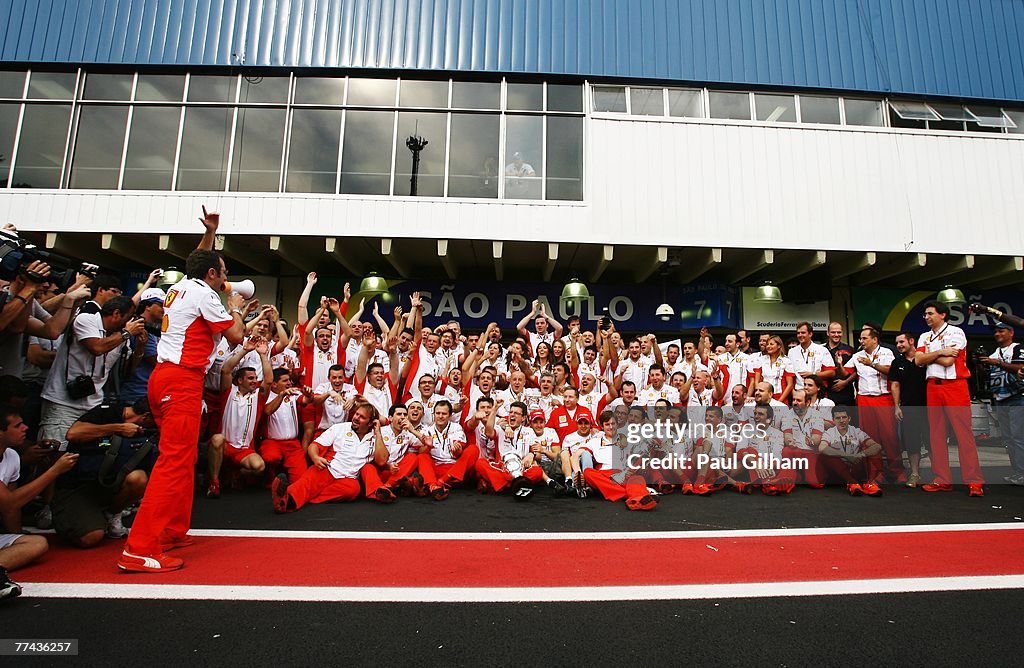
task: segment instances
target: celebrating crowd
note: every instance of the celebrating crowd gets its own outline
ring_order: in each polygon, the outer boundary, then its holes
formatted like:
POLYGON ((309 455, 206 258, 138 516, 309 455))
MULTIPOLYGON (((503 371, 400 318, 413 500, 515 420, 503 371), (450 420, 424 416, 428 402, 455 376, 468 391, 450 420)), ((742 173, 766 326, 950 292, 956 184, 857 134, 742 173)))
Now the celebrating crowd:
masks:
MULTIPOLYGON (((965 332, 948 322, 948 306, 929 301, 922 332, 901 332, 891 347, 873 322, 862 326, 856 350, 845 343, 842 324, 832 322, 820 343, 810 323, 801 323, 789 343, 775 333, 729 332, 717 343, 706 329, 689 341, 659 342, 654 334, 626 336, 610 320, 557 322, 539 300, 511 333, 493 323, 480 332, 463 332, 459 322, 425 323, 419 295, 383 314, 378 302, 354 304, 349 291, 309 304, 318 276, 310 273, 290 324, 279 309, 227 289, 227 266, 212 246, 220 217, 204 210, 205 235, 187 261, 186 278, 161 290, 158 269, 132 297, 123 295, 116 277, 81 274, 64 290, 49 278, 50 268, 39 260, 27 264, 3 289, 0 314, 0 506, 8 534, 0 534, 0 597, 18 594, 4 571, 27 564, 47 550, 45 538, 21 533, 23 518, 82 548, 128 536, 118 567, 143 573, 176 570, 184 562, 167 552, 192 544, 188 531, 198 457, 204 454, 202 495, 211 500, 244 486, 269 487, 273 510, 288 514, 310 503, 367 499, 385 504, 410 495, 442 501, 460 487, 525 500, 544 488, 556 496, 597 496, 648 511, 669 493, 707 495, 727 489, 771 495, 841 483, 853 495, 881 496, 884 484, 901 484, 937 493, 953 490, 946 437, 953 434, 969 496, 985 495, 972 429, 965 332), (923 450, 930 452, 933 481, 922 483, 920 463, 923 450), (129 533, 121 523, 124 510, 142 501, 129 533)), ((1000 320, 993 331, 997 350, 984 360, 997 407, 1024 404, 1024 352, 1013 341, 1012 325, 1000 320)), ((1024 422, 1013 410, 1007 412, 1014 484, 1024 484, 1024 422)))

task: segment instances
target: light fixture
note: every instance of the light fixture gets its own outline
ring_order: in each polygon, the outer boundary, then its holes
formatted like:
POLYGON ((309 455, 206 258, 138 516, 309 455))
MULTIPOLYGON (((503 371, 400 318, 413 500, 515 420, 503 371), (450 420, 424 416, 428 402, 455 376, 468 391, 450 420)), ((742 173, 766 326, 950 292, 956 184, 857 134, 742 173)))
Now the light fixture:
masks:
POLYGON ((663 303, 657 307, 655 315, 662 321, 667 322, 671 320, 675 313, 671 305, 667 303, 663 303))
POLYGON ((769 281, 767 281, 757 288, 755 294, 753 301, 757 303, 782 303, 782 297, 780 289, 769 281))
POLYGON ((965 296, 961 290, 950 285, 946 285, 944 289, 938 292, 937 300, 948 305, 959 305, 966 304, 965 296))
POLYGON ((377 294, 382 294, 388 292, 388 286, 386 280, 375 272, 370 272, 361 282, 359 292, 364 295, 377 294))
POLYGON ((571 304, 576 301, 582 301, 590 298, 590 294, 586 285, 574 276, 563 288, 561 295, 561 301, 571 304))
POLYGON ((165 289, 176 284, 185 278, 185 274, 181 271, 174 267, 169 267, 163 270, 157 282, 157 287, 165 289))

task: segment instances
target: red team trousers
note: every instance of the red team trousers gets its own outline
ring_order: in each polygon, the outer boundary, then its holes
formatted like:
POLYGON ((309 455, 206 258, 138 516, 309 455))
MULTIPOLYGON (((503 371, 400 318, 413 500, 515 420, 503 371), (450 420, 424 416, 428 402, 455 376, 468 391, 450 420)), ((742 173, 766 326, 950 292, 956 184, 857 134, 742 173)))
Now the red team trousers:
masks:
POLYGON ((640 475, 634 475, 627 478, 624 485, 613 480, 611 476, 620 472, 616 469, 604 469, 588 468, 583 471, 584 479, 587 485, 597 490, 605 500, 614 502, 622 500, 639 499, 648 494, 646 481, 640 475))
POLYGON ((479 449, 474 445, 465 445, 456 462, 451 464, 439 464, 434 462, 429 452, 418 454, 418 469, 425 483, 430 487, 436 487, 439 480, 449 478, 456 483, 463 482, 470 473, 479 457, 479 449))
MULTIPOLYGON (((502 463, 484 459, 477 459, 475 466, 475 470, 478 477, 487 481, 495 493, 499 492, 512 483, 513 476, 509 474, 502 463)), ((523 471, 523 476, 533 485, 539 484, 543 479, 543 470, 538 466, 534 465, 523 471)))
POLYGON ((952 477, 947 446, 947 421, 955 436, 958 444, 961 473, 965 484, 983 484, 984 480, 980 466, 973 431, 969 390, 965 379, 936 381, 930 378, 927 384, 928 417, 930 425, 931 451, 931 467, 935 477, 935 482, 941 484, 952 484, 952 477))
POLYGON ((297 510, 308 503, 321 503, 333 501, 351 501, 360 497, 360 485, 359 480, 352 478, 335 478, 329 468, 319 469, 315 467, 309 467, 296 482, 289 485, 288 490, 288 495, 290 499, 289 510, 297 510))
POLYGON ((360 472, 360 477, 363 483, 366 498, 371 498, 379 488, 389 486, 385 483, 391 482, 393 483, 412 474, 416 470, 418 463, 417 454, 407 453, 398 461, 398 471, 393 474, 388 465, 379 467, 372 461, 363 466, 360 472))
POLYGON ((295 482, 300 478, 307 468, 306 454, 298 439, 282 440, 264 439, 259 446, 259 453, 268 467, 276 468, 280 466, 284 468, 290 482, 295 482))
POLYGON ((881 445, 887 461, 886 466, 889 478, 893 480, 901 480, 905 478, 905 471, 903 467, 901 446, 898 433, 894 410, 895 404, 890 394, 875 396, 858 395, 856 399, 860 424, 860 428, 881 445))
POLYGON ((159 454, 151 475, 139 510, 126 543, 126 551, 138 555, 155 555, 161 553, 161 541, 185 536, 190 526, 194 487, 194 469, 198 456, 198 445, 201 422, 204 370, 190 369, 166 361, 157 364, 149 379, 148 394, 152 413, 160 431, 159 454))

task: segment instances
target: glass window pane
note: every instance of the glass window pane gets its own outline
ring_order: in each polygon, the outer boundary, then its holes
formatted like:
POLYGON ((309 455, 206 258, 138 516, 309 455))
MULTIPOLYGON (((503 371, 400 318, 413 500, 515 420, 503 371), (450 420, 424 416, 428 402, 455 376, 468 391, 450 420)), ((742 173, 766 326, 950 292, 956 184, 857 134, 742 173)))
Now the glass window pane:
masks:
POLYGON ((342 111, 332 109, 295 109, 293 113, 286 187, 286 192, 334 193, 337 185, 336 181, 341 119, 342 111))
POLYGON ((475 109, 498 109, 500 105, 500 84, 485 82, 463 82, 453 81, 452 106, 456 108, 475 109))
POLYGON ((882 102, 879 100, 851 99, 844 99, 846 122, 847 125, 854 125, 879 127, 883 126, 882 102))
POLYGON ((802 96, 800 97, 801 117, 801 122, 819 124, 841 124, 839 102, 838 97, 816 96, 802 96))
POLYGON ((499 116, 491 114, 456 114, 452 115, 450 159, 448 195, 452 197, 473 197, 494 198, 498 197, 498 180, 499 170, 498 155, 500 126, 499 116))
POLYGON ((142 101, 182 101, 184 87, 184 75, 163 75, 139 74, 135 100, 142 101))
POLYGON ((78 113, 78 123, 72 160, 71 174, 68 184, 69 188, 117 189, 119 172, 128 114, 128 106, 80 106, 78 113))
POLYGON ((399 104, 403 107, 419 107, 446 108, 448 103, 448 81, 424 81, 402 80, 400 84, 400 97, 399 104))
POLYGON ((568 85, 548 84, 547 91, 547 109, 551 111, 582 112, 582 86, 578 85, 568 85))
POLYGON ((395 102, 396 80, 390 79, 366 79, 350 78, 348 88, 348 105, 382 106, 394 106, 395 102))
POLYGON ((774 122, 796 122, 795 97, 790 95, 780 95, 754 94, 757 121, 774 122))
POLYGON ((703 118, 703 112, 701 94, 701 90, 673 89, 669 89, 668 94, 669 114, 674 117, 697 118, 703 118))
POLYGON ((508 83, 506 95, 506 108, 510 110, 524 110, 539 111, 543 110, 543 90, 541 84, 523 83, 508 83))
POLYGON ((76 73, 60 73, 36 71, 31 73, 28 95, 29 99, 72 99, 76 78, 76 73))
POLYGON ((175 152, 181 112, 180 107, 159 107, 137 106, 134 109, 128 143, 122 188, 126 190, 171 190, 175 152))
POLYGON ((543 118, 526 116, 506 116, 506 145, 505 149, 506 163, 504 168, 505 184, 504 196, 508 199, 540 199, 542 195, 543 160, 542 149, 543 118))
POLYGON ((295 103, 300 104, 320 103, 321 104, 342 105, 344 101, 345 87, 346 81, 344 77, 299 77, 296 81, 295 103))
POLYGON ((1010 124, 1000 108, 996 107, 988 107, 976 105, 970 105, 967 110, 975 117, 977 124, 983 127, 992 127, 997 128, 1008 127, 1010 124))
POLYGON ((711 91, 709 95, 709 108, 711 117, 736 120, 750 120, 750 112, 749 97, 747 93, 711 91))
POLYGON ((289 77, 246 77, 242 76, 241 83, 240 102, 263 103, 287 103, 289 84, 289 77))
POLYGON ((412 150, 407 146, 407 142, 414 134, 428 141, 420 153, 420 158, 417 181, 417 195, 439 197, 444 196, 444 170, 446 139, 446 113, 435 113, 399 112, 398 133, 395 151, 395 177, 394 194, 402 196, 411 195, 412 150))
POLYGON ((0 108, 0 188, 7 187, 8 178, 13 152, 15 136, 20 109, 20 104, 2 104, 0 108))
POLYGON ((1024 110, 1006 110, 1007 114, 1016 127, 1008 127, 1008 132, 1016 134, 1024 134, 1024 110))
POLYGON ((197 190, 220 191, 224 189, 233 109, 218 107, 189 107, 185 113, 176 190, 197 190))
POLYGON ((930 103, 929 105, 943 120, 952 121, 973 121, 973 118, 962 105, 948 104, 934 104, 930 103))
POLYGON ((59 187, 62 166, 66 144, 66 133, 70 118, 71 105, 26 105, 18 150, 17 161, 12 179, 13 187, 54 188, 59 187))
POLYGON ((926 129, 927 125, 927 121, 922 119, 907 119, 899 115, 894 108, 890 107, 889 112, 889 116, 890 126, 896 128, 926 129))
POLYGON ((234 102, 237 90, 237 76, 200 76, 192 75, 189 80, 187 101, 194 102, 234 102))
POLYGON ((938 116, 926 105, 920 102, 904 101, 890 101, 890 108, 901 118, 907 120, 939 120, 938 116))
POLYGON ((636 88, 630 87, 630 114, 635 115, 664 116, 664 103, 663 90, 660 88, 636 88))
POLYGON ((22 98, 24 90, 26 72, 4 71, 0 71, 0 97, 7 98, 22 98))
POLYGON ((546 200, 583 200, 583 164, 582 160, 583 134, 583 119, 579 117, 562 117, 550 116, 547 120, 547 157, 548 163, 546 189, 546 200))
POLYGON ((112 100, 127 101, 131 99, 131 93, 133 74, 118 74, 88 73, 85 78, 83 98, 94 100, 112 100))
POLYGON ((287 112, 282 108, 239 108, 235 128, 235 139, 229 188, 234 191, 257 192, 277 192, 279 188, 285 118, 287 112))
POLYGON ((367 194, 388 195, 390 190, 391 155, 393 136, 394 113, 387 111, 351 111, 346 112, 343 145, 341 184, 340 193, 351 194, 367 194))
POLYGON ((626 113, 626 104, 625 91, 624 87, 599 87, 595 86, 593 89, 593 96, 594 112, 626 113))

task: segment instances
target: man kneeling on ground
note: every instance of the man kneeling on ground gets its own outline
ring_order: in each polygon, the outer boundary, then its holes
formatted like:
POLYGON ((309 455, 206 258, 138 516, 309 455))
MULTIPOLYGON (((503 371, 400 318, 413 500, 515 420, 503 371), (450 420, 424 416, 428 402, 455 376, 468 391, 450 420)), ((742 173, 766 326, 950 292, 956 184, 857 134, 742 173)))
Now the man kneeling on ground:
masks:
POLYGON ((130 406, 103 404, 89 411, 73 423, 66 436, 70 450, 82 456, 79 466, 58 478, 52 504, 54 528, 57 534, 77 547, 88 548, 99 545, 104 537, 123 538, 129 534, 121 522, 124 508, 142 498, 148 479, 146 471, 141 468, 129 471, 115 486, 105 486, 100 479, 100 469, 113 440, 140 437, 146 428, 152 428, 155 423, 150 412, 148 398, 142 397, 130 406))

